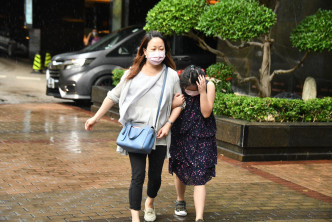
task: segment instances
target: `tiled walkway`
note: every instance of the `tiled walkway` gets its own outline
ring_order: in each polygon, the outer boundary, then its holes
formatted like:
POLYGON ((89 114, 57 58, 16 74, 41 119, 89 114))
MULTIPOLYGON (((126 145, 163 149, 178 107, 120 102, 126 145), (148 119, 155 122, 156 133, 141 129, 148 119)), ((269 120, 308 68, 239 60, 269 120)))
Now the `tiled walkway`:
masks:
MULTIPOLYGON (((93 114, 81 109, 61 104, 18 104, 16 105, 0 105, 0 221, 83 221, 87 220, 104 221, 130 221, 128 206, 128 189, 130 181, 130 168, 128 157, 115 153, 115 139, 121 127, 114 121, 105 118, 90 132, 84 131, 84 122, 93 114)), ((217 177, 208 183, 205 216, 206 221, 332 221, 332 161, 275 162, 243 163, 219 156, 217 171, 217 177)), ((175 195, 173 178, 167 171, 168 159, 164 166, 162 187, 156 200, 157 221, 194 221, 193 188, 189 187, 187 191, 187 200, 189 214, 185 219, 173 216, 175 195)))

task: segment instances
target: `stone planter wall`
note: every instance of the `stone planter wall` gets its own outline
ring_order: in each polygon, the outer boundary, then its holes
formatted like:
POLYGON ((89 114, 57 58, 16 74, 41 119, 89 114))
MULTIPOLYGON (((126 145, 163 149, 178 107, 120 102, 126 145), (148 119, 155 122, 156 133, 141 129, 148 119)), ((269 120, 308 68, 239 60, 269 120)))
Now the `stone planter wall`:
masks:
POLYGON ((261 123, 255 122, 250 122, 228 118, 219 117, 217 120, 217 139, 218 147, 224 155, 241 161, 256 161, 289 160, 302 160, 325 159, 332 159, 332 123, 271 123, 265 122, 261 123))
MULTIPOLYGON (((217 144, 219 149, 219 153, 221 153, 228 157, 241 161, 268 161, 291 160, 303 160, 326 159, 332 159, 332 123, 266 123, 250 122, 223 117, 216 118, 217 124, 217 144)), ((106 96, 109 89, 101 87, 93 87, 92 92, 92 102, 91 111, 96 112, 106 96)), ((114 106, 107 115, 115 119, 119 119, 118 106, 114 106)))
MULTIPOLYGON (((107 94, 110 89, 111 88, 106 88, 99 86, 93 86, 92 89, 92 100, 91 111, 93 112, 97 112, 103 101, 107 95, 107 94)), ((119 108, 117 104, 111 108, 107 114, 105 114, 105 115, 115 119, 119 119, 119 114, 118 110, 119 108)))

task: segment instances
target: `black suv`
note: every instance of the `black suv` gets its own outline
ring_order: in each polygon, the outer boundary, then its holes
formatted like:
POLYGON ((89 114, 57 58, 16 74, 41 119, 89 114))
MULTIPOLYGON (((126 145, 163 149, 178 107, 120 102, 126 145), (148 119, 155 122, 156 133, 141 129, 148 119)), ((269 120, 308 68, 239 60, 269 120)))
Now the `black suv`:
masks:
MULTIPOLYGON (((96 43, 87 47, 80 51, 61 54, 54 56, 46 72, 47 89, 46 92, 47 95, 65 99, 80 100, 90 100, 91 96, 92 86, 112 86, 112 70, 116 68, 129 68, 133 61, 145 32, 141 27, 128 27, 112 33, 104 37, 96 43)), ((216 62, 216 56, 205 51, 198 47, 196 43, 192 40, 184 37, 174 36, 168 40, 170 40, 172 55, 178 69, 182 69, 191 64, 198 65, 205 68, 216 62)))

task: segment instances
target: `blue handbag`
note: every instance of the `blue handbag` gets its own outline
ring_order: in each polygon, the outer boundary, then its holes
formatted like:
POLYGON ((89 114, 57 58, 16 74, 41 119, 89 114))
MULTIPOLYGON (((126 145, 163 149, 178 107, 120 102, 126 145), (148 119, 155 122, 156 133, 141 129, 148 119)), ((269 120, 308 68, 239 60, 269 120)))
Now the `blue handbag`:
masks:
POLYGON ((155 124, 154 126, 149 126, 149 125, 131 122, 127 122, 119 134, 116 142, 118 146, 122 147, 124 149, 129 152, 145 154, 150 154, 154 145, 156 138, 156 126, 159 114, 162 99, 164 91, 167 75, 168 67, 166 67, 163 85, 159 102, 157 114, 155 124))

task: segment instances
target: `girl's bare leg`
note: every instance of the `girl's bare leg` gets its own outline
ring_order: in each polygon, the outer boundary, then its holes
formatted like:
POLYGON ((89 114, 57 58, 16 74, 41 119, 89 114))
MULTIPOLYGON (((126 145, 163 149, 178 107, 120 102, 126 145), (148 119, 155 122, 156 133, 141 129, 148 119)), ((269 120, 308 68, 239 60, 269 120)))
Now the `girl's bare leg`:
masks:
POLYGON ((203 219, 204 209, 205 205, 206 193, 206 189, 205 185, 201 185, 199 186, 194 186, 194 201, 196 213, 196 219, 194 220, 203 219))
POLYGON ((184 195, 185 196, 186 185, 183 184, 177 176, 175 176, 175 186, 177 194, 177 201, 184 201, 185 199, 184 195))

